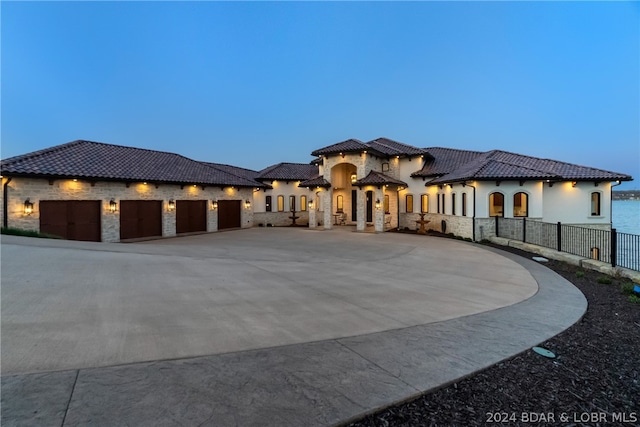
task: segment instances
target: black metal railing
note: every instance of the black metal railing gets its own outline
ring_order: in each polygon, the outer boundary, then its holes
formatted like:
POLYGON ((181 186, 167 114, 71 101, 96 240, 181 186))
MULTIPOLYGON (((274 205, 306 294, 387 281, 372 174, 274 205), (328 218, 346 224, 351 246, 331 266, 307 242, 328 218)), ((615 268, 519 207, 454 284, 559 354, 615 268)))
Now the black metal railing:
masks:
POLYGON ((606 230, 556 223, 549 223, 521 218, 510 218, 496 217, 495 229, 498 237, 508 238, 573 254, 586 258, 594 259, 608 263, 614 266, 618 266, 640 271, 640 235, 616 232, 616 229, 606 230))

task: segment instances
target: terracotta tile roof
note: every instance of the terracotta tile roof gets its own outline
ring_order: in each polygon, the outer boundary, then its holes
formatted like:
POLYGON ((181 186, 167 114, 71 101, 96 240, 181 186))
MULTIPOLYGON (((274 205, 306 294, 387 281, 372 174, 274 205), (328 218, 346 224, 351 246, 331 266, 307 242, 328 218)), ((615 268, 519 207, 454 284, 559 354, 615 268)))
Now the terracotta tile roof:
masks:
POLYGON ((384 174, 380 172, 370 171, 367 176, 355 182, 353 186, 377 185, 395 185, 407 187, 406 183, 384 174))
POLYGON ((313 164, 291 163, 278 163, 261 170, 258 174, 255 179, 259 181, 265 181, 282 180, 289 181, 306 180, 318 175, 318 166, 313 164))
POLYGON ((245 187, 256 187, 255 181, 243 178, 177 154, 82 140, 72 142, 3 160, 0 164, 0 169, 3 174, 58 178, 84 178, 100 180, 161 182, 183 184, 217 185, 245 187))
POLYGON ((429 149, 436 159, 433 164, 426 163, 424 168, 411 176, 439 176, 430 182, 434 184, 470 180, 520 180, 529 179, 610 181, 621 180, 632 180, 631 176, 619 173, 553 160, 534 157, 498 150, 494 150, 483 153, 469 152, 464 156, 461 152, 448 158, 443 151, 445 161, 440 164, 451 168, 447 171, 445 167, 440 168, 434 167, 438 160, 438 150, 429 149))
POLYGON ((432 160, 426 160, 423 167, 420 171, 415 172, 410 176, 415 177, 437 177, 451 172, 467 164, 484 153, 480 152, 439 147, 432 147, 423 149, 432 155, 432 160))
POLYGON ((417 156, 421 155, 431 157, 427 150, 423 149, 386 138, 382 137, 365 143, 375 150, 390 156, 417 156))
POLYGON ((328 155, 332 154, 361 152, 366 151, 379 157, 402 156, 418 156, 416 155, 430 156, 426 150, 386 138, 382 137, 365 143, 356 139, 351 139, 344 141, 313 151, 311 154, 315 156, 328 155))
POLYGON ((309 188, 321 187, 324 188, 329 188, 331 185, 328 181, 321 176, 316 176, 316 177, 303 181, 299 183, 298 187, 309 188))
POLYGON ((215 163, 207 162, 201 162, 211 167, 221 170, 225 172, 247 180, 253 181, 255 186, 260 187, 264 185, 256 180, 259 173, 260 172, 256 171, 231 165, 215 163))
MULTIPOLYGON (((348 153, 368 151, 376 150, 365 144, 361 141, 356 139, 349 139, 314 151, 310 155, 317 156, 335 154, 344 153, 348 153)), ((383 153, 375 151, 377 152, 374 153, 382 156, 383 153)))

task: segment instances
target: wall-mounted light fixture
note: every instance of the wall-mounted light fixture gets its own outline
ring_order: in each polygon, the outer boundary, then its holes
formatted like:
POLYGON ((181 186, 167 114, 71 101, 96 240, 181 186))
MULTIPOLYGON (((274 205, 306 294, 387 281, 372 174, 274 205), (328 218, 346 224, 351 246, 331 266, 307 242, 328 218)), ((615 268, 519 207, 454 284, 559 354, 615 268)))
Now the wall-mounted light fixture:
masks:
POLYGON ((350 179, 352 184, 356 183, 357 179, 357 175, 356 173, 352 173, 350 176, 350 179))
POLYGON ((312 210, 314 209, 314 204, 313 199, 309 199, 308 204, 309 209, 312 210))
POLYGON ((380 199, 376 199, 375 205, 376 209, 376 210, 380 210, 381 208, 381 204, 380 199))
POLYGON ((218 201, 216 200, 212 200, 212 207, 213 209, 217 209, 218 207, 218 201))
POLYGON ((247 199, 245 202, 245 208, 248 209, 251 207, 251 201, 247 199))
POLYGON ((33 203, 29 201, 31 200, 28 198, 27 198, 24 203, 24 214, 27 215, 31 215, 33 212, 33 203))
POLYGON ((577 183, 576 181, 572 181, 572 184, 571 182, 572 187, 576 187, 577 183))
POLYGON ((115 213, 117 209, 117 204, 114 199, 111 199, 109 202, 109 210, 111 213, 115 213))
POLYGON ((175 202, 173 199, 170 199, 168 202, 168 209, 169 211, 173 211, 175 208, 176 207, 175 202))

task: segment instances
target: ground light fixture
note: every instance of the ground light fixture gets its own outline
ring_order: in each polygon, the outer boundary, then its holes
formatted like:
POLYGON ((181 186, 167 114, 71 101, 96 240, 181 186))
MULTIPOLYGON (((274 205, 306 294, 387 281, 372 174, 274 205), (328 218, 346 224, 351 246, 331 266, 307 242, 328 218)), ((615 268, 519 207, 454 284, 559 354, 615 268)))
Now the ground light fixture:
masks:
POLYGON ((169 211, 173 211, 175 208, 175 201, 172 199, 171 198, 168 202, 168 207, 169 211))
POLYGON ((117 204, 114 199, 111 199, 109 202, 109 209, 111 213, 115 213, 117 209, 117 204))
POLYGON ((27 198, 24 203, 24 211, 25 215, 31 215, 33 212, 33 203, 29 201, 31 200, 28 198, 27 198))

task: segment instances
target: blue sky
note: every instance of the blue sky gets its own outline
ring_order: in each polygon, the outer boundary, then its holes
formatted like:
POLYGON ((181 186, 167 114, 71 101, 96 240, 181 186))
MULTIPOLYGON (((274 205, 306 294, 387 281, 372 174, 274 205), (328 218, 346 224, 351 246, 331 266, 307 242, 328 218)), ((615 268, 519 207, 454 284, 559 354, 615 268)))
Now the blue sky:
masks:
POLYGON ((1 153, 4 158, 78 139, 85 139, 176 152, 195 159, 259 169, 281 161, 308 162, 312 150, 353 137, 364 141, 383 136, 421 147, 438 146, 476 150, 500 149, 632 174, 637 180, 619 188, 640 188, 640 5, 633 2, 256 2, 2 2, 1 6, 1 153))

